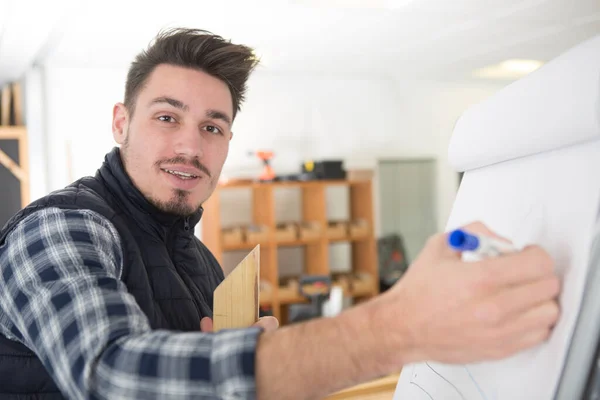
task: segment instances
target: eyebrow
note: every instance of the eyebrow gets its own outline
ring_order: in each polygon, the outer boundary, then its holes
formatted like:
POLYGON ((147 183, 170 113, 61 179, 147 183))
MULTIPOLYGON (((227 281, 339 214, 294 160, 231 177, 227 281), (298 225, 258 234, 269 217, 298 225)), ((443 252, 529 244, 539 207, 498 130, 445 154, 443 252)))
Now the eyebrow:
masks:
POLYGON ((216 110, 209 110, 206 112, 206 116, 211 119, 219 119, 231 126, 231 120, 229 116, 223 112, 216 110))
POLYGON ((188 111, 189 107, 182 102, 173 98, 165 96, 164 96, 153 99, 150 104, 152 105, 155 104, 166 103, 174 107, 183 111, 188 111))

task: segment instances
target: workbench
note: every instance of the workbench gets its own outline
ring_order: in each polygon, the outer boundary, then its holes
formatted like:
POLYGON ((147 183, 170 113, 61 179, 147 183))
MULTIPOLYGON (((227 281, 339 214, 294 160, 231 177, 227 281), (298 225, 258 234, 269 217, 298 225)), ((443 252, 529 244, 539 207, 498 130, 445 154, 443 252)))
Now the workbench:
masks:
POLYGON ((335 393, 325 398, 324 400, 392 400, 399 377, 400 373, 398 372, 381 378, 346 389, 335 393))

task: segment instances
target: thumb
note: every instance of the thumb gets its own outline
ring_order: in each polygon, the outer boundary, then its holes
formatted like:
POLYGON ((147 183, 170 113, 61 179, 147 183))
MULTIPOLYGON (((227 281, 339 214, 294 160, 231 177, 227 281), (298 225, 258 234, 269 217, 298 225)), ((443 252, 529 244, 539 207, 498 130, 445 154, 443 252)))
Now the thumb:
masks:
POLYGON ((279 326, 279 322, 276 317, 270 316, 264 316, 266 317, 261 317, 257 322, 252 325, 260 327, 262 328, 267 332, 276 330, 279 326))
POLYGON ((201 319, 200 324, 200 330, 203 332, 213 332, 213 322, 211 318, 209 317, 205 317, 201 319))

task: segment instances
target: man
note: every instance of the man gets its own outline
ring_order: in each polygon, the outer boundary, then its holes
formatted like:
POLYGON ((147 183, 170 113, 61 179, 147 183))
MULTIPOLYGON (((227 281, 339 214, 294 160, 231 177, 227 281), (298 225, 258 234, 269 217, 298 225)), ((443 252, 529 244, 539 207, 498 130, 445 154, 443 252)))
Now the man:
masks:
MULTIPOLYGON (((212 333, 212 292, 223 278, 221 267, 192 231, 202 216, 202 204, 214 190, 227 155, 234 120, 244 98, 247 78, 257 63, 250 49, 202 31, 178 29, 160 34, 151 47, 137 57, 128 73, 124 102, 113 107, 113 135, 120 147, 110 152, 94 177, 86 177, 33 203, 13 217, 0 232, 0 391, 3 398, 26 399, 84 398, 129 399, 174 398, 239 399, 318 399, 329 393, 400 369, 406 363, 428 360, 462 363, 503 357, 545 341, 557 320, 559 283, 547 253, 532 246, 519 253, 474 263, 465 263, 447 247, 443 233, 430 239, 403 279, 379 297, 352 308, 335 318, 319 319, 278 329, 269 318, 250 328, 212 333)), ((473 224, 466 229, 492 234, 482 224, 473 224)))

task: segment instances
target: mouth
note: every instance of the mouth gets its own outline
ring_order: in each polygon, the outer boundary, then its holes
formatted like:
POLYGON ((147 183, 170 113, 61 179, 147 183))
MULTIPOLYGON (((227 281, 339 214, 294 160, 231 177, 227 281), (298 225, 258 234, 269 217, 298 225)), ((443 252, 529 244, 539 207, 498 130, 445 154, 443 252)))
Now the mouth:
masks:
POLYGON ((193 174, 180 171, 167 169, 161 168, 162 171, 166 173, 170 174, 184 180, 190 180, 199 178, 199 176, 193 174))

